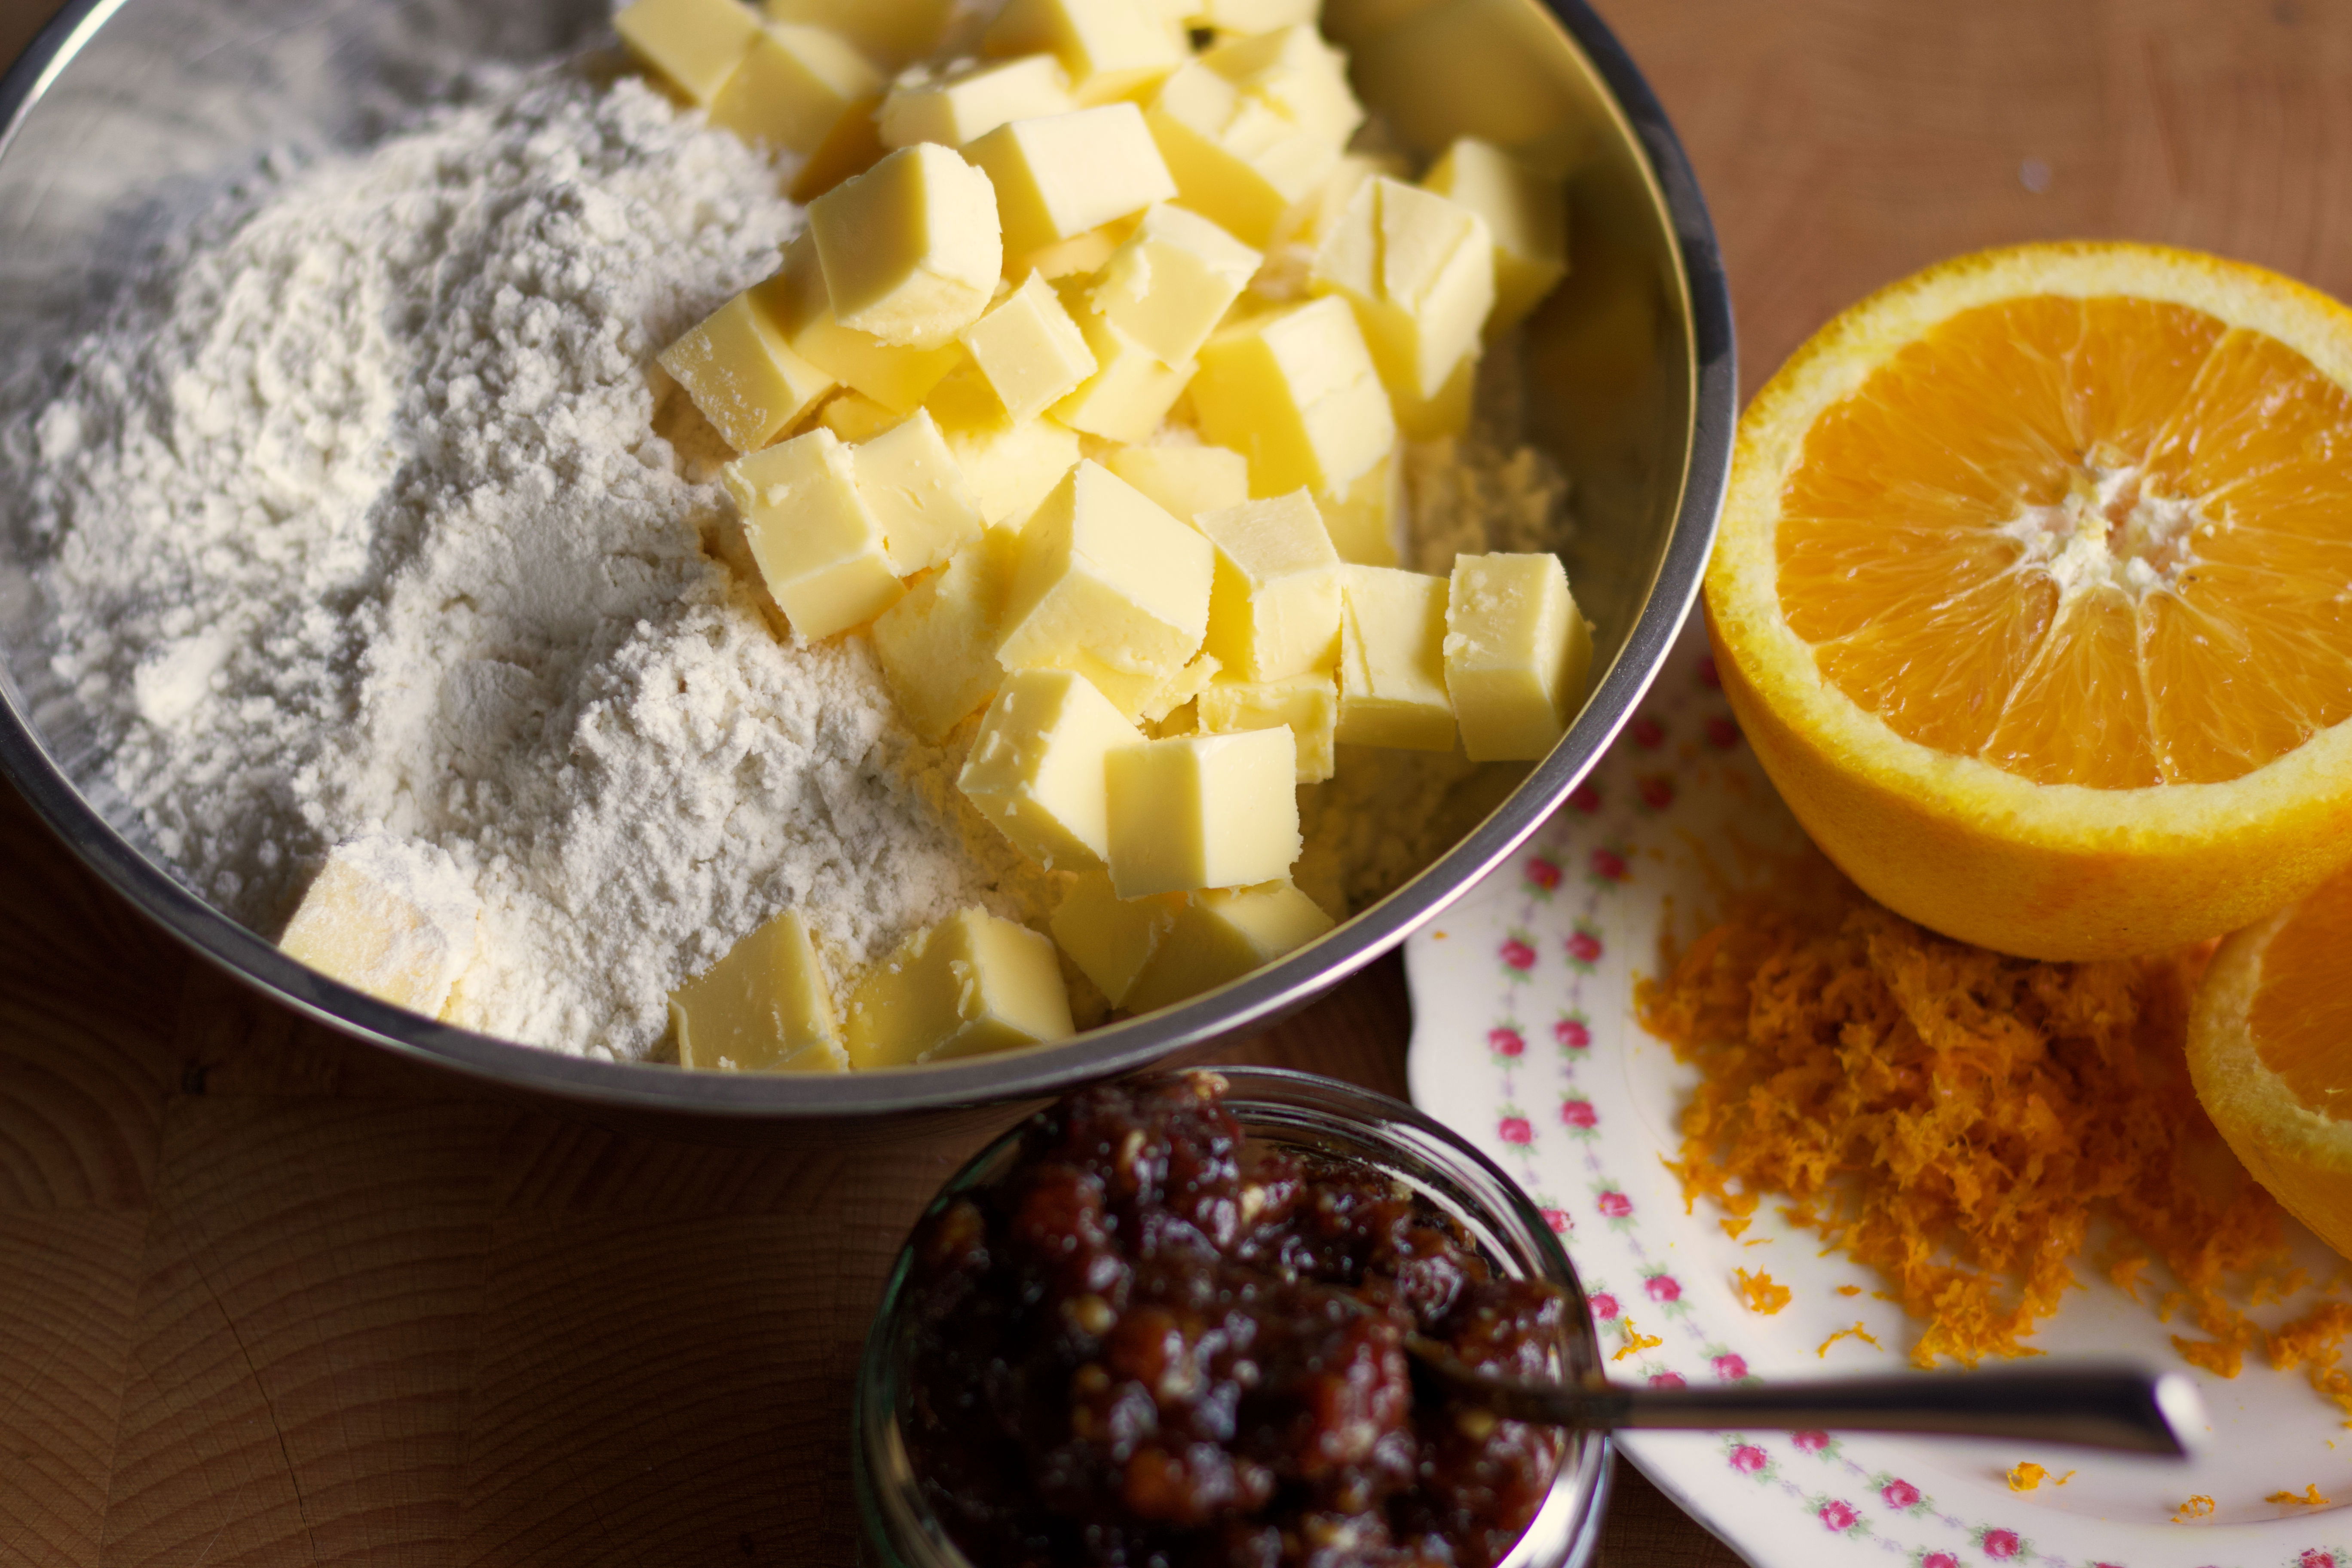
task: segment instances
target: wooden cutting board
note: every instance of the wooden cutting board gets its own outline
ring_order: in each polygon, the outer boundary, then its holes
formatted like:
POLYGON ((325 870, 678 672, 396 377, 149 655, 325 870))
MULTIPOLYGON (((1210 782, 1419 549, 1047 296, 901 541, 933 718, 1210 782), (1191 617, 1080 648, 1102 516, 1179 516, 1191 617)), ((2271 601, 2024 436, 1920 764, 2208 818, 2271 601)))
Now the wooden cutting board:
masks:
MULTIPOLYGON (((882 1273, 919 1205, 988 1130, 863 1152, 706 1150, 615 1136, 381 1057, 298 1021, 184 957, 73 862, 14 797, 0 791, 0 1564, 564 1564, 847 1563, 856 1551, 845 1468, 850 1375, 882 1273)), ((1734 285, 1748 386, 1839 306, 1947 253, 2035 237, 2131 236, 2228 251, 2352 296, 2352 6, 2336 0, 1608 0, 1601 7, 1669 106, 1714 205, 1734 285)), ((1393 961, 1232 1058, 1301 1066, 1400 1092, 1408 1001, 1393 961)), ((1602 1550, 1611 1565, 1727 1563, 1729 1553, 1628 1473, 1602 1550)), ((14 54, 47 10, 47 0, 0 5, 0 58, 14 54)))

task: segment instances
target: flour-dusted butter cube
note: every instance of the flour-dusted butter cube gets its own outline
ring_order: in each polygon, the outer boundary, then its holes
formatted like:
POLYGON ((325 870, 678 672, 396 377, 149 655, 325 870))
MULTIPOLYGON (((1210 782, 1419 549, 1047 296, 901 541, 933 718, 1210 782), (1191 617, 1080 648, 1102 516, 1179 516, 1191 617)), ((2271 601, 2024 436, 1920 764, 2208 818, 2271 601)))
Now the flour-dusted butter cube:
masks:
POLYGON ((1286 879, 1255 887, 1202 891, 1191 896, 1158 941, 1129 991, 1124 1005, 1137 1015, 1172 1005, 1239 978, 1306 945, 1333 929, 1334 921, 1286 879))
POLYGON ((1344 491, 1391 451, 1397 435, 1393 414, 1354 314, 1343 300, 1330 298, 1246 318, 1219 331, 1203 346, 1190 397, 1202 431, 1212 441, 1243 452, 1250 460, 1253 493, 1276 496, 1303 487, 1322 493, 1344 491))
POLYGON ((1146 119, 1179 187, 1181 204, 1213 219, 1244 242, 1262 248, 1275 237, 1287 210, 1312 195, 1331 172, 1364 114, 1347 84, 1344 59, 1308 26, 1295 26, 1256 37, 1227 40, 1171 75, 1151 99, 1146 119))
POLYGON ((965 719, 987 705, 1001 687, 1005 674, 995 654, 1003 604, 1017 553, 1017 537, 1008 529, 992 529, 956 552, 944 568, 916 580, 898 603, 877 618, 869 633, 875 653, 899 708, 917 734, 935 745, 965 719))
POLYGON ((845 442, 854 445, 874 439, 901 424, 906 416, 854 390, 845 389, 827 400, 819 410, 816 422, 845 442))
POLYGON ((798 911, 786 910, 743 938, 713 966, 670 994, 669 1011, 681 1066, 696 1070, 835 1072, 847 1070, 848 1060, 825 975, 806 927, 798 911))
POLYGON ((1008 669, 1064 668, 1083 674, 1130 719, 1199 653, 1206 629, 1213 572, 1213 552, 1207 541, 1097 464, 1082 459, 1059 483, 1022 529, 1020 563, 1008 598, 998 656, 1008 669))
POLYGON ((1105 757, 1112 749, 1142 742, 1142 733, 1083 677, 1063 669, 1024 669, 1009 673, 985 715, 958 781, 964 795, 1025 855, 1050 869, 1082 870, 1102 865, 1108 847, 1105 757))
POLYGON ((1343 743, 1435 751, 1452 750, 1456 722, 1445 680, 1444 646, 1449 584, 1444 579, 1396 570, 1350 565, 1343 570, 1338 741, 1343 743))
POLYGON ((1024 256, 1090 231, 1175 196, 1176 185, 1134 104, 1115 103, 1067 113, 1018 121, 1001 126, 968 144, 963 153, 992 181, 998 203, 1006 256, 1017 276, 1024 256))
POLYGON ((936 349, 887 344, 874 335, 843 325, 835 316, 814 236, 805 231, 785 247, 783 268, 753 291, 794 352, 835 379, 901 415, 911 414, 935 386, 966 359, 960 345, 950 342, 936 349))
POLYGON ((850 43, 825 28, 772 22, 761 28, 743 62, 709 108, 709 122, 744 137, 806 154, 820 146, 851 109, 882 90, 882 75, 850 43))
POLYGON ((871 60, 890 70, 928 56, 938 47, 954 8, 954 0, 766 0, 765 12, 772 21, 807 24, 830 28, 845 37, 871 60))
POLYGON ((1151 438, 1196 374, 1196 363, 1188 360, 1171 365, 1114 322, 1108 321, 1083 302, 1082 290, 1073 289, 1064 295, 1066 303, 1075 303, 1074 313, 1097 369, 1077 389, 1053 405, 1053 416, 1074 429, 1114 442, 1137 443, 1151 438))
POLYGON ((1040 53, 1009 59, 970 63, 937 75, 919 68, 900 79, 885 100, 879 114, 880 137, 887 145, 899 147, 928 142, 958 148, 1009 122, 1069 112, 1080 107, 1069 89, 1066 70, 1054 55, 1040 53))
POLYGON ((903 578, 943 563, 961 547, 979 538, 983 525, 978 503, 931 414, 922 410, 854 448, 853 465, 858 489, 881 525, 891 566, 903 578))
POLYGON ((479 944, 479 900, 444 851, 383 834, 373 834, 336 846, 311 883, 279 941, 281 952, 329 977, 393 1005, 429 1016, 439 1016, 459 976, 475 959, 479 944))
POLYGON ((636 0, 614 14, 613 25, 631 52, 672 83, 695 103, 708 109, 750 54, 761 31, 757 16, 737 0, 636 0))
POLYGON ((1210 620, 1204 646, 1225 669, 1246 680, 1264 681, 1330 668, 1338 661, 1341 563, 1310 496, 1302 489, 1273 500, 1250 501, 1197 516, 1193 526, 1216 547, 1216 560, 1210 620))
POLYGON ((1334 673, 1320 670, 1266 681, 1213 680, 1195 699, 1195 719, 1200 733, 1228 733, 1287 726, 1293 733, 1296 748, 1296 783, 1313 784, 1330 778, 1335 771, 1335 735, 1338 715, 1338 693, 1334 673))
POLYGON ((808 222, 821 263, 829 303, 839 324, 893 346, 936 349, 948 344, 986 310, 1000 277, 1003 258, 993 190, 988 178, 949 148, 923 142, 894 152, 864 174, 845 182, 809 206, 808 222))
POLYGON ((851 452, 830 430, 820 428, 729 464, 722 476, 745 517, 747 542, 772 595, 799 636, 816 640, 868 622, 898 601, 904 590, 889 561, 880 521, 857 490, 851 452))
POLYGON ((1569 269, 1569 227, 1565 195, 1559 182, 1543 177, 1493 144, 1472 137, 1456 140, 1423 181, 1427 188, 1479 215, 1488 226, 1495 245, 1496 303, 1488 320, 1488 336, 1498 334, 1521 322, 1560 281, 1569 269))
POLYGON ((1149 741, 1111 748, 1106 761, 1109 872, 1120 898, 1135 898, 1201 889, 1234 887, 1286 879, 1301 850, 1296 789, 1296 746, 1286 727, 1223 734, 1196 734, 1149 741))
POLYGON ((1115 1007, 1123 1004, 1186 902, 1178 895, 1130 900, 1118 898, 1107 872, 1097 870, 1079 876, 1064 895, 1050 920, 1050 929, 1059 946, 1115 1007))
POLYGON ((1125 446, 1107 458, 1104 466, 1181 521, 1193 522, 1201 513, 1240 504, 1249 498, 1248 460, 1229 448, 1203 445, 1125 446))
POLYGON ((863 1071, 961 1058, 1066 1038, 1075 1032, 1054 943, 1042 934, 978 909, 967 909, 916 935, 865 977, 854 992, 846 1013, 847 1048, 851 1067, 863 1071))
POLYGON ((1342 491, 1318 495, 1318 505, 1335 548, 1344 563, 1392 568, 1400 564, 1397 544, 1404 502, 1402 462, 1393 450, 1342 491))
POLYGON ((1025 421, 1012 418, 976 366, 969 363, 940 382, 926 400, 970 485, 985 523, 1018 528, 1079 460, 1081 445, 1077 434, 1045 416, 1025 421))
POLYGON ((1564 733, 1584 685, 1591 656, 1591 632, 1573 601, 1564 567, 1554 554, 1497 554, 1457 556, 1451 576, 1444 648, 1446 680, 1467 756, 1474 761, 1530 761, 1542 759, 1564 733))
MULTIPOLYGON (((1343 296, 1354 310, 1384 384, 1405 409, 1419 416, 1457 376, 1467 388, 1466 367, 1478 353, 1482 331, 1496 297, 1493 243, 1483 217, 1438 195, 1378 174, 1361 184, 1317 254, 1309 281, 1316 293, 1343 296)), ((1416 419, 1399 421, 1418 437, 1416 419)))
POLYGON ((1052 285, 1033 272, 1019 288, 1000 300, 962 333, 961 341, 1009 416, 1016 420, 1033 419, 1075 390, 1097 371, 1097 363, 1085 336, 1052 285))
POLYGON ((658 363, 680 385, 713 428, 739 452, 756 451, 798 420, 837 383, 793 350, 756 289, 737 295, 662 353, 658 363))
POLYGON ((1191 361, 1248 284, 1264 258, 1210 220, 1180 206, 1162 205, 1148 209, 1135 231, 1104 266, 1086 298, 1096 312, 1171 366, 1191 361))
POLYGON ((1098 104, 1129 96, 1181 65, 1188 56, 1187 44, 1180 30, 1146 0, 1010 0, 983 35, 983 51, 997 58, 1047 51, 1061 60, 1082 103, 1098 104))

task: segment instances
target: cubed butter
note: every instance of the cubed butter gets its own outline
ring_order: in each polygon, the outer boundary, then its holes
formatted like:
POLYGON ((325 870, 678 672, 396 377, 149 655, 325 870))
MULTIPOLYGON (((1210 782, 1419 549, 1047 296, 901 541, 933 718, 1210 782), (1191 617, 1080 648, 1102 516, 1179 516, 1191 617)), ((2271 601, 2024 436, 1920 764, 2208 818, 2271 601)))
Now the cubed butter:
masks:
POLYGON ((1136 230, 1103 267, 1087 297, 1095 312, 1170 365, 1191 361, 1259 268, 1263 258, 1210 220, 1182 207, 1164 204, 1147 210, 1136 230))
POLYGON ((1565 195, 1559 184, 1537 174, 1495 145, 1473 137, 1457 140, 1430 170, 1423 184, 1429 189, 1479 215, 1489 226, 1495 247, 1496 302, 1487 323, 1490 337, 1522 321, 1560 281, 1569 269, 1569 227, 1565 195))
POLYGON ((1397 544, 1399 521, 1403 510, 1402 462, 1392 450, 1345 489, 1336 494, 1318 495, 1318 505, 1335 548, 1344 563, 1392 568, 1400 563, 1397 544))
POLYGON ((1222 667, 1216 658, 1204 652, 1156 689, 1144 703, 1139 718, 1155 728, 1156 733, 1192 732, 1197 726, 1171 731, 1161 727, 1173 712, 1190 707, 1201 693, 1215 679, 1222 667))
POLYGON ((805 924, 797 911, 786 910, 743 938, 718 963, 670 994, 669 1011, 681 1066, 693 1070, 845 1072, 848 1061, 825 976, 805 924))
POLYGON ((1078 388, 1053 405, 1054 416, 1071 428, 1114 442, 1139 443, 1152 437, 1196 374, 1196 363, 1187 359, 1171 366, 1126 331, 1083 303, 1083 290, 1065 280, 1065 303, 1069 304, 1097 369, 1078 388))
POLYGON ((937 75, 918 68, 895 84, 882 105, 878 120, 881 140, 888 146, 902 147, 928 142, 958 148, 1011 121, 1066 113, 1080 107, 1069 90, 1066 70, 1054 55, 1042 53, 1003 60, 972 63, 937 75))
POLYGON ((1249 498, 1248 460, 1229 448, 1203 445, 1123 446, 1104 460, 1107 468, 1179 520, 1192 523, 1201 513, 1240 504, 1249 498))
POLYGON ((636 0, 616 12, 612 23, 630 51, 672 83, 695 103, 708 109, 747 58, 761 34, 758 16, 737 0, 636 0))
POLYGON ((1133 214, 1008 261, 1008 274, 1016 276, 1033 272, 1050 281, 1100 270, 1131 233, 1140 217, 1133 214))
POLYGON ((1082 446, 1077 434, 1047 416, 1020 422, 1012 418, 976 366, 968 364, 940 382, 926 400, 964 474, 986 524, 1019 527, 1078 461, 1082 446))
POLYGON ((869 633, 876 656, 899 708, 919 737, 935 744, 994 697, 1005 675, 995 655, 1003 603, 1017 552, 1016 536, 1006 529, 992 529, 955 552, 944 568, 916 580, 898 603, 877 618, 869 633))
POLYGON ((1213 573, 1213 552, 1207 541, 1097 464, 1082 459, 1056 486, 1023 528, 1019 565, 1008 598, 998 656, 1008 669, 1064 668, 1085 674, 1126 716, 1134 717, 1155 692, 1198 655, 1205 633, 1213 573))
POLYGON ((1033 272, 1019 288, 1000 300, 962 333, 961 341, 1009 416, 1016 421, 1035 418, 1083 384, 1097 369, 1096 357, 1054 288, 1041 276, 1033 272))
POLYGON ((480 906, 473 891, 441 851, 379 833, 335 846, 307 891, 279 941, 281 952, 329 977, 384 1002, 429 1016, 439 1016, 458 978, 477 955, 480 906))
POLYGON ((988 178, 950 149, 927 142, 897 150, 864 174, 847 180, 811 205, 807 216, 835 319, 843 327, 867 333, 888 346, 934 350, 948 344, 986 310, 1001 275, 1003 257, 994 193, 988 178))
POLYGON ((1214 29, 1221 33, 1255 35, 1300 25, 1313 25, 1319 20, 1322 0, 1181 0, 1179 7, 1187 25, 1214 29))
POLYGON ((1187 44, 1180 30, 1144 0, 1010 0, 983 35, 983 52, 997 58, 1047 51, 1061 60, 1082 103, 1099 104, 1128 96, 1166 75, 1187 58, 1187 44))
POLYGON ((846 1019, 849 1064, 859 1070, 907 1066, 982 1054, 1066 1038, 1075 1032, 1054 942, 1038 932, 976 909, 967 909, 917 934, 865 978, 852 994, 846 1019))
POLYGON ((871 167, 890 151, 881 142, 877 118, 883 100, 878 93, 862 99, 849 108, 796 172, 787 192, 792 200, 804 206, 844 182, 871 167))
POLYGON ((1226 40, 1171 75, 1152 97, 1147 119, 1185 205, 1213 219, 1244 242, 1263 248, 1276 236, 1288 209, 1310 196, 1329 174, 1364 114, 1346 81, 1344 58, 1308 26, 1292 26, 1261 36, 1226 40))
POLYGON ((871 60, 890 70, 929 55, 939 46, 955 5, 955 0, 766 0, 765 11, 772 20, 826 26, 845 37, 871 60))
POLYGON ((1554 554, 1497 554, 1457 556, 1450 582, 1444 654, 1446 681, 1467 755, 1473 761, 1530 761, 1542 759, 1564 733, 1582 691, 1591 656, 1591 632, 1573 601, 1564 567, 1554 554))
POLYGON ((1446 752, 1454 747, 1455 720, 1445 681, 1444 637, 1449 584, 1445 579, 1391 569, 1350 565, 1342 571, 1341 655, 1339 670, 1339 704, 1336 737, 1339 743, 1446 752))
POLYGON ((845 442, 856 444, 873 439, 900 424, 906 416, 854 390, 845 389, 824 403, 817 415, 817 422, 845 442))
POLYGON ((967 145, 964 154, 992 181, 1001 218, 1004 252, 1017 276, 1023 257, 1174 197, 1177 188, 1139 110, 1131 103, 1115 103, 1067 113, 1018 121, 999 127, 967 145))
POLYGON ((662 353, 658 363, 680 385, 713 428, 739 452, 758 450, 799 419, 837 383, 792 349, 782 328, 762 304, 758 289, 736 296, 662 353))
POLYGON ((1331 930, 1335 921, 1287 879, 1254 887, 1204 891, 1192 895, 1154 945, 1123 1005, 1132 1013, 1140 1014, 1180 1002, 1241 977, 1298 949, 1331 930))
POLYGON ((1243 452, 1249 458, 1253 493, 1276 496, 1302 487, 1322 493, 1345 491, 1391 451, 1398 436, 1392 411, 1354 315, 1344 300, 1330 298, 1245 318, 1219 331, 1203 347, 1189 396, 1203 433, 1210 440, 1243 452))
POLYGON ((1204 647, 1225 668, 1245 680, 1266 681, 1332 667, 1338 659, 1341 563, 1310 496, 1300 489, 1276 499, 1251 501, 1199 515, 1193 525, 1217 550, 1211 612, 1204 647))
POLYGON ((1102 865, 1108 847, 1105 757, 1112 749, 1142 742, 1141 732, 1083 677, 1063 669, 1022 669, 1008 674, 987 712, 957 782, 964 794, 1023 853, 1050 869, 1082 870, 1102 865))
POLYGON ((1493 245, 1484 218, 1444 197, 1379 174, 1362 184, 1318 252, 1308 282, 1315 293, 1342 296, 1354 310, 1384 384, 1414 413, 1433 403, 1475 355, 1495 295, 1493 245))
POLYGON ((825 374, 899 414, 911 414, 931 390, 966 358, 961 348, 953 342, 933 349, 886 344, 874 335, 842 325, 835 316, 813 235, 805 231, 785 247, 783 268, 753 291, 794 352, 825 374))
POLYGON ((1479 358, 1475 354, 1465 356, 1434 395, 1424 398, 1412 387, 1400 384, 1390 385, 1391 405, 1400 434, 1410 441, 1428 442, 1465 433, 1473 416, 1479 358))
POLYGON ((922 411, 854 448, 853 466, 858 489, 882 527, 886 551, 893 570, 904 578, 946 562, 956 551, 979 538, 984 524, 975 499, 931 414, 922 411))
POLYGON ((882 90, 881 74, 853 46, 827 28, 772 22, 761 28, 743 62, 709 107, 709 122, 744 137, 806 154, 821 146, 850 110, 882 90))
POLYGON ((1080 876, 1064 895, 1049 921, 1051 931, 1061 948, 1115 1007, 1123 1004, 1186 902, 1181 894, 1130 900, 1118 899, 1107 872, 1097 870, 1080 876))
POLYGON ((1278 232, 1278 242, 1303 247, 1310 253, 1320 248, 1337 226, 1360 187, 1375 175, 1402 177, 1406 171, 1402 160, 1366 153, 1351 153, 1343 154, 1312 193, 1296 204, 1286 213, 1278 232))
POLYGON ((869 621, 897 602, 904 589, 889 562, 879 521, 858 492, 851 452, 830 430, 820 428, 740 459, 722 473, 745 518, 747 542, 772 596, 799 636, 820 639, 869 621))
POLYGON ((1106 757, 1109 872, 1120 898, 1134 898, 1202 889, 1235 887, 1286 879, 1301 850, 1296 789, 1296 745, 1287 727, 1220 734, 1185 735, 1113 747, 1106 757))
POLYGON ((1329 779, 1334 773, 1338 694, 1334 674, 1317 671, 1263 682, 1220 679, 1212 682, 1195 700, 1195 721, 1200 733, 1227 733, 1286 726, 1292 731, 1296 746, 1297 783, 1304 784, 1329 779))

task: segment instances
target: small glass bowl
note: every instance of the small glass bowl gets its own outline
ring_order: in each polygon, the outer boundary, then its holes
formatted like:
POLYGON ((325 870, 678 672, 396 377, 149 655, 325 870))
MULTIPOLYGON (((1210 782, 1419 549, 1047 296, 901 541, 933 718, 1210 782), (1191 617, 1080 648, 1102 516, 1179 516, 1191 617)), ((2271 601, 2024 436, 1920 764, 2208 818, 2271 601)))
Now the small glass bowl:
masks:
MULTIPOLYGON (((1495 1163, 1454 1133, 1404 1103, 1337 1080, 1277 1069, 1220 1068, 1230 1087, 1223 1101, 1254 1140, 1362 1159, 1406 1183, 1464 1224, 1498 1273, 1549 1279, 1570 1298, 1557 1365, 1565 1379, 1598 1378, 1601 1366, 1598 1343, 1575 1272, 1545 1218, 1495 1163)), ((864 1349, 853 1408, 854 1479, 862 1525, 872 1560, 887 1568, 972 1568, 921 1496, 900 1425, 907 1401, 911 1326, 899 1308, 912 1268, 911 1248, 901 1248, 864 1349)), ((1610 1472, 1611 1443, 1604 1432, 1570 1434, 1559 1470, 1533 1523, 1498 1568, 1581 1568, 1596 1547, 1610 1472)), ((935 1213, 962 1193, 1001 1178, 1013 1162, 1025 1122, 982 1151, 944 1186, 929 1211, 935 1213)))

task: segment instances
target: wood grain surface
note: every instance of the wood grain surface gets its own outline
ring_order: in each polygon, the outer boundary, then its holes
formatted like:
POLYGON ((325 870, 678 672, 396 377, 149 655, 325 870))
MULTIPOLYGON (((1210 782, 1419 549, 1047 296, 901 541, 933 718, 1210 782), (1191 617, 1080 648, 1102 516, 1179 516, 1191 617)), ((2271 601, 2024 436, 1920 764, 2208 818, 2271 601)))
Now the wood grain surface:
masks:
MULTIPOLYGON (((848 1563, 856 1555, 846 1468, 849 1376, 883 1271, 916 1210, 984 1132, 859 1152, 709 1150, 620 1137, 509 1102, 310 1027, 183 955, 73 861, 14 796, 0 791, 0 1563, 92 1565, 848 1563)), ((2352 295, 2352 5, 2335 0, 1604 0, 1601 6, 1675 116, 1714 208, 1733 282, 1748 387, 1834 310, 1882 283, 1950 252, 2032 237, 2123 235, 2225 251, 2352 295)), ((1409 1005, 1393 961, 1232 1057, 1321 1070, 1400 1093, 1409 1005)), ((1683 1568, 1734 1559, 1623 1468, 1601 1556, 1610 1568, 1683 1568)), ((12 58, 47 15, 47 0, 0 0, 0 58, 12 58)))

